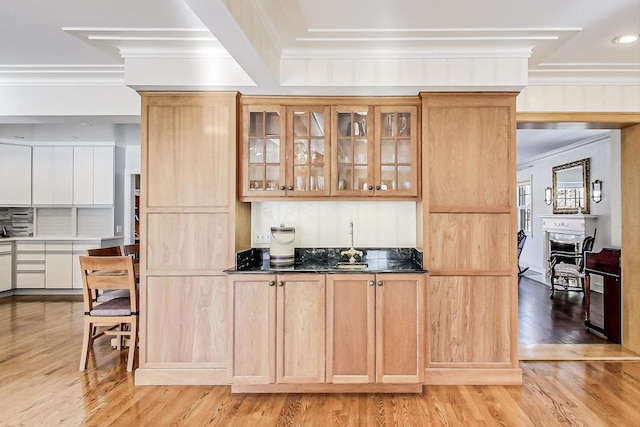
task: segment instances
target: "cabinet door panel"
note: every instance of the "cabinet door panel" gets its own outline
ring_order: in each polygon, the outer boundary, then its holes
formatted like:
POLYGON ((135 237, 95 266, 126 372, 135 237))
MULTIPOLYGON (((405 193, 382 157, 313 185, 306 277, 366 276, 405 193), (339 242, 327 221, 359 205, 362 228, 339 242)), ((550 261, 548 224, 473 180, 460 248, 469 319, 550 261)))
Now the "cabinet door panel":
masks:
POLYGON ((227 333, 228 329, 227 318, 227 282, 225 276, 210 276, 206 277, 148 277, 146 311, 146 331, 145 353, 141 356, 148 367, 226 369, 227 355, 227 333))
POLYGON ((48 289, 71 289, 73 285, 73 268, 72 243, 68 242, 46 242, 45 261, 45 287, 48 289))
POLYGON ((71 205, 73 201, 73 147, 33 147, 33 204, 47 204, 45 205, 58 204, 71 205))
MULTIPOLYGON (((512 296, 512 277, 489 277, 430 277, 428 296, 429 305, 428 316, 429 343, 430 353, 428 363, 430 367, 466 367, 470 366, 509 367, 512 360, 512 346, 510 337, 513 336, 513 320, 510 303, 516 300, 512 296)), ((513 360, 517 363, 517 353, 513 360)))
POLYGON ((375 286, 369 286, 370 282, 375 283, 375 275, 348 274, 350 275, 327 275, 327 383, 375 383, 375 286))
POLYGON ((423 364, 424 320, 423 316, 424 306, 424 277, 419 275, 385 275, 381 274, 376 276, 376 382, 381 383, 413 383, 422 382, 424 368, 423 364))
POLYGON ((93 182, 94 178, 93 171, 93 147, 74 147, 73 174, 73 203, 79 205, 89 205, 93 204, 93 190, 94 186, 93 182))
POLYGON ((232 382, 239 384, 266 384, 275 383, 276 325, 276 294, 275 285, 269 285, 275 283, 275 276, 267 275, 252 275, 248 277, 235 275, 229 277, 229 306, 231 311, 230 316, 232 323, 230 330, 229 350, 229 360, 228 365, 231 369, 232 382))
POLYGON ((428 163, 424 166, 428 172, 430 209, 439 211, 455 209, 485 208, 490 209, 509 209, 513 202, 512 195, 514 184, 513 166, 515 162, 515 99, 511 94, 502 96, 470 95, 426 95, 425 100, 426 109, 422 126, 426 133, 428 156, 428 163))
POLYGON ((241 172, 240 193, 241 197, 279 197, 286 195, 286 140, 285 136, 286 130, 285 107, 273 106, 248 105, 243 107, 241 157, 241 172))
POLYGON ((147 266, 150 270, 222 270, 233 265, 233 249, 229 241, 229 215, 225 213, 185 213, 177 214, 169 213, 157 214, 148 214, 148 233, 155 238, 148 241, 147 266))
POLYGON ((430 217, 430 254, 429 269, 436 272, 444 270, 492 270, 496 273, 509 274, 512 270, 511 266, 512 252, 517 249, 511 236, 511 214, 446 214, 432 213, 430 217))
POLYGON ((112 147, 95 147, 93 154, 93 204, 112 205, 114 199, 113 195, 114 187, 114 151, 112 147))
POLYGON ((277 340, 278 344, 277 365, 277 383, 323 383, 325 379, 325 310, 326 292, 324 275, 310 275, 291 275, 278 276, 278 293, 277 340))
POLYGON ((2 197, 0 204, 7 206, 31 205, 32 201, 32 192, 31 194, 32 181, 31 147, 4 144, 0 144, 0 158, 3 162, 0 168, 0 193, 2 197))

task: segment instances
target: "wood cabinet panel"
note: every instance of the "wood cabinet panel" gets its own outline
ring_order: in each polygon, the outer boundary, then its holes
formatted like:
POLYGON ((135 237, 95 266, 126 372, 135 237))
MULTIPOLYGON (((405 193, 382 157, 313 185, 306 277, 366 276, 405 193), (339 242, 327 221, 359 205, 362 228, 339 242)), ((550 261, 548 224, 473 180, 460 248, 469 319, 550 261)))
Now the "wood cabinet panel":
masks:
MULTIPOLYGON (((149 104, 146 112, 148 121, 154 124, 146 129, 148 139, 153 142, 147 145, 148 203, 150 207, 174 206, 189 207, 229 207, 233 193, 229 188, 235 188, 234 170, 235 152, 235 109, 224 102, 226 96, 219 95, 210 98, 197 96, 149 98, 149 104)), ((235 95, 229 94, 229 101, 235 101, 235 95)))
POLYGON ((326 292, 325 275, 319 274, 302 274, 300 275, 286 275, 278 276, 277 289, 277 383, 325 383, 325 366, 326 292))
POLYGON ((147 242, 147 265, 149 270, 222 270, 233 265, 233 250, 229 243, 230 235, 230 224, 229 213, 158 213, 147 215, 147 229, 150 235, 155 237, 147 242))
POLYGON ((328 275, 327 345, 327 381, 336 384, 376 383, 381 384, 397 384, 420 383, 423 379, 425 283, 425 276, 416 274, 350 274, 346 275, 328 275))
POLYGON ((431 212, 458 208, 474 210, 490 208, 510 208, 514 201, 511 196, 514 184, 513 167, 515 163, 515 104, 513 95, 424 95, 423 124, 426 148, 428 152, 425 165, 428 172, 428 194, 431 212))
POLYGON ((377 274, 376 279, 376 377, 377 383, 414 383, 421 382, 423 377, 423 362, 422 358, 424 341, 424 276, 420 275, 377 274))
POLYGON ((328 275, 327 280, 327 382, 336 384, 343 383, 375 383, 375 286, 369 286, 370 281, 375 283, 375 276, 368 274, 351 274, 347 275, 328 275))
POLYGON ((276 353, 276 302, 275 275, 262 275, 240 276, 229 276, 229 305, 231 312, 229 316, 230 320, 229 337, 229 358, 230 376, 234 384, 268 384, 275 383, 276 353))
POLYGON ((517 330, 511 308, 514 301, 510 277, 430 277, 428 288, 427 302, 429 360, 426 367, 483 367, 505 367, 517 362, 517 355, 512 354, 513 344, 511 338, 517 330))
POLYGON ((232 382, 236 384, 311 383, 323 383, 325 379, 325 302, 326 296, 324 275, 307 274, 303 275, 252 275, 230 275, 229 280, 231 292, 229 302, 231 318, 229 349, 232 382))
POLYGON ((210 276, 208 277, 149 277, 146 308, 147 329, 142 332, 146 345, 146 359, 147 367, 203 367, 225 369, 227 360, 227 281, 225 276, 210 276))
POLYGON ((434 274, 438 274, 445 270, 488 270, 508 275, 511 271, 512 252, 516 249, 516 239, 511 230, 512 219, 510 214, 441 214, 431 213, 429 224, 430 258, 428 262, 429 270, 434 274))

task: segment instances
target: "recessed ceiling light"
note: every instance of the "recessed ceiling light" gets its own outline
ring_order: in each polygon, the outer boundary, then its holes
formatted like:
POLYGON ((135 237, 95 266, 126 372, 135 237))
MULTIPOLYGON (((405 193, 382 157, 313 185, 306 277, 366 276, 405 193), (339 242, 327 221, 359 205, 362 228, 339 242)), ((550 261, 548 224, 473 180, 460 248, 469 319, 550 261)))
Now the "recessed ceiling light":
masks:
POLYGON ((619 44, 625 44, 632 43, 638 40, 639 36, 638 34, 623 34, 625 35, 616 36, 618 37, 614 38, 613 42, 619 44))

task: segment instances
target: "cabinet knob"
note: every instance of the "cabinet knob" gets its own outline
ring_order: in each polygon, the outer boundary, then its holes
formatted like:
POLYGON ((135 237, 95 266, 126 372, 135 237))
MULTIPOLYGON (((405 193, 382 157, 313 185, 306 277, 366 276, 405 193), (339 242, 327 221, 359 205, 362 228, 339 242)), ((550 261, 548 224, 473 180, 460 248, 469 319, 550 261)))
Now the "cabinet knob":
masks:
POLYGON ((379 185, 377 185, 376 188, 376 190, 381 190, 381 186, 379 185))
POLYGON ((373 190, 373 186, 369 186, 368 188, 370 191, 373 190))
POLYGON ((379 286, 383 286, 383 281, 378 281, 377 284, 379 286))
POLYGON ((293 186, 289 186, 288 185, 287 190, 292 191, 293 191, 293 186))
POLYGON ((275 286, 275 281, 270 281, 269 284, 270 287, 275 286))
POLYGON ((279 281, 277 285, 280 287, 283 287, 284 286, 284 282, 283 281, 279 281))
POLYGON ((368 284, 370 286, 374 286, 375 284, 376 283, 372 280, 373 281, 369 281, 368 284))
POLYGON ((280 190, 285 190, 286 187, 283 185, 281 187, 280 185, 280 190))

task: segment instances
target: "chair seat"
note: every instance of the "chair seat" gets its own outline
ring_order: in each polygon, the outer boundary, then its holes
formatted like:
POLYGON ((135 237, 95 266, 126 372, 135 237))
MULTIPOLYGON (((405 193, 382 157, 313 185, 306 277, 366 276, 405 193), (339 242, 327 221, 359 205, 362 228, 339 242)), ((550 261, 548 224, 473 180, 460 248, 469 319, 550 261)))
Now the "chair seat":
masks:
POLYGON ((118 298, 129 298, 129 290, 125 289, 117 289, 119 290, 106 291, 98 296, 96 300, 99 303, 104 303, 112 300, 118 298))
POLYGON ((584 272, 580 272, 580 266, 574 264, 570 264, 561 262, 555 265, 554 269, 556 276, 568 276, 580 278, 584 278, 584 272))
POLYGON ((113 316, 131 316, 131 303, 129 297, 124 298, 116 298, 105 302, 98 305, 90 311, 90 316, 102 316, 106 317, 113 316))

